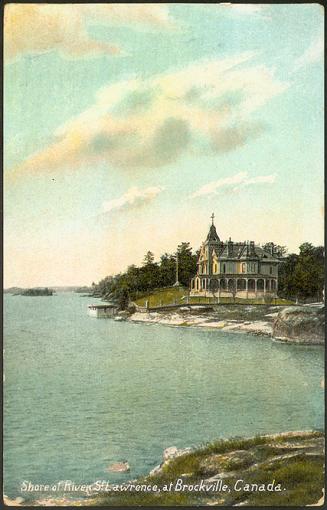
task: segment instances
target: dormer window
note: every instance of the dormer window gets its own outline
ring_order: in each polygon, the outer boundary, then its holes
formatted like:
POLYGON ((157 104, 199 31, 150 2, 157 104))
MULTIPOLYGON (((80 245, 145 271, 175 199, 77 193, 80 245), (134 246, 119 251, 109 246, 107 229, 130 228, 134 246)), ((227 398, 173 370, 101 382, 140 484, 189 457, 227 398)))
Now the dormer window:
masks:
POLYGON ((246 264, 244 263, 242 263, 242 268, 241 266, 242 273, 245 273, 246 271, 246 264))

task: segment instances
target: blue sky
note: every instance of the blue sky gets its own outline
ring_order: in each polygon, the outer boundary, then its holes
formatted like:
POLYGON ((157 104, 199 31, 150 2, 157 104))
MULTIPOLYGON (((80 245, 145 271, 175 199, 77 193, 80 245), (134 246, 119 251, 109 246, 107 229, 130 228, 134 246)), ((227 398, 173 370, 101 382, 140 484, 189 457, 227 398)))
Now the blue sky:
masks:
POLYGON ((221 239, 273 241, 295 251, 303 241, 323 244, 323 8, 317 4, 270 5, 190 4, 99 4, 74 5, 8 4, 5 16, 5 285, 39 285, 84 284, 124 269, 129 264, 140 263, 146 250, 151 249, 157 257, 186 239, 197 249, 206 234, 211 213, 215 212, 217 229, 221 239))

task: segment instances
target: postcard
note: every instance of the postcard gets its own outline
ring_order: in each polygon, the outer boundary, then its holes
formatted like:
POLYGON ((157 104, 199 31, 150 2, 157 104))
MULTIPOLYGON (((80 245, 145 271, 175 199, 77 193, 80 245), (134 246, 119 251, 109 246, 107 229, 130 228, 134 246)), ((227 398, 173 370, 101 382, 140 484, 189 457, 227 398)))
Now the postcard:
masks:
POLYGON ((323 52, 324 8, 318 3, 261 4, 241 3, 25 3, 8 1, 4 7, 4 452, 3 501, 6 506, 190 507, 194 506, 303 507, 324 504, 324 263, 323 52))

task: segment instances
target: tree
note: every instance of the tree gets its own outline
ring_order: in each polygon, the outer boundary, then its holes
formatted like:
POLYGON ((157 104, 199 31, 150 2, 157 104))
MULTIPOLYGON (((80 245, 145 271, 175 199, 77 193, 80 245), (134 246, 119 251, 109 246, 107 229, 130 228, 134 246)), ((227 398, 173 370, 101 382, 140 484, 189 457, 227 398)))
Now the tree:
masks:
POLYGON ((219 289, 219 285, 217 279, 211 277, 209 285, 209 289, 212 293, 214 298, 216 297, 216 293, 217 293, 219 289))
POLYGON ((278 256, 279 257, 284 257, 284 256, 287 252, 287 247, 285 246, 280 245, 276 245, 272 242, 269 242, 263 245, 263 249, 268 252, 278 256))
POLYGON ((124 288, 120 288, 117 293, 117 302, 120 310, 124 310, 128 307, 129 301, 129 295, 128 291, 126 287, 122 287, 124 288))
POLYGON ((275 250, 276 254, 280 257, 284 257, 287 253, 288 250, 286 246, 280 245, 275 245, 275 250))
MULTIPOLYGON (((145 256, 141 268, 134 265, 129 266, 125 272, 112 276, 107 276, 92 288, 94 295, 103 297, 117 302, 120 298, 120 289, 125 288, 129 294, 131 299, 135 299, 139 294, 148 292, 156 288, 172 286, 175 282, 176 276, 176 254, 172 254, 166 253, 161 256, 159 264, 154 262, 154 256, 152 252, 148 251, 145 256)), ((192 254, 192 249, 189 244, 185 242, 178 245, 179 269, 179 277, 181 282, 188 287, 190 279, 196 274, 196 263, 198 254, 192 254)))
POLYGON ((279 280, 278 287, 279 291, 278 292, 281 297, 288 298, 297 297, 298 289, 295 283, 294 278, 294 274, 295 268, 297 264, 299 256, 295 254, 289 254, 280 265, 278 271, 279 277, 278 282, 279 280))
POLYGON ((228 285, 228 291, 232 294, 233 300, 234 304, 235 303, 235 299, 237 291, 236 282, 233 278, 232 280, 229 280, 228 285))
POLYGON ((311 298, 321 299, 323 287, 324 287, 324 252, 323 247, 315 247, 310 243, 305 243, 300 246, 300 253, 297 264, 294 271, 294 279, 298 292, 298 296, 304 300, 311 298))
POLYGON ((144 259, 143 264, 144 266, 151 265, 154 263, 154 254, 150 251, 148 251, 145 256, 144 259))
POLYGON ((140 275, 140 286, 142 291, 150 290, 154 289, 160 285, 160 277, 158 264, 154 262, 154 256, 152 252, 148 251, 145 256, 142 268, 140 268, 139 277, 140 275))
POLYGON ((190 280, 196 273, 196 269, 197 259, 196 255, 192 254, 192 249, 189 242, 183 242, 177 247, 178 259, 178 279, 180 283, 186 286, 189 286, 190 280))
POLYGON ((160 259, 159 276, 159 285, 162 287, 172 286, 175 282, 176 274, 176 261, 174 256, 167 253, 163 254, 160 259))
POLYGON ((279 268, 279 296, 289 298, 296 298, 305 301, 309 299, 314 299, 321 300, 324 286, 324 248, 320 246, 315 247, 310 243, 303 243, 300 247, 300 251, 299 255, 295 254, 291 254, 285 257, 279 268))

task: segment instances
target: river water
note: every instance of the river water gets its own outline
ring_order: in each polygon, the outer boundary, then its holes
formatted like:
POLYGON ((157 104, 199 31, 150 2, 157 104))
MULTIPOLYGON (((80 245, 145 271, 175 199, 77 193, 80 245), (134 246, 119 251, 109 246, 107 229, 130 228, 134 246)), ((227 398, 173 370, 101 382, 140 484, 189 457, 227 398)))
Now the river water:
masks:
POLYGON ((236 333, 123 322, 91 318, 87 314, 87 305, 97 300, 70 293, 62 293, 51 297, 29 297, 5 295, 4 304, 5 357, 4 412, 4 493, 11 497, 22 496, 20 489, 22 481, 49 484, 64 480, 91 483, 97 480, 122 481, 146 473, 161 461, 163 448, 174 445, 180 447, 196 445, 220 437, 243 436, 292 430, 323 429, 323 391, 320 384, 324 369, 324 348, 282 344, 266 338, 236 333), (109 464, 126 458, 132 468, 129 474, 114 474, 105 472, 109 464))

